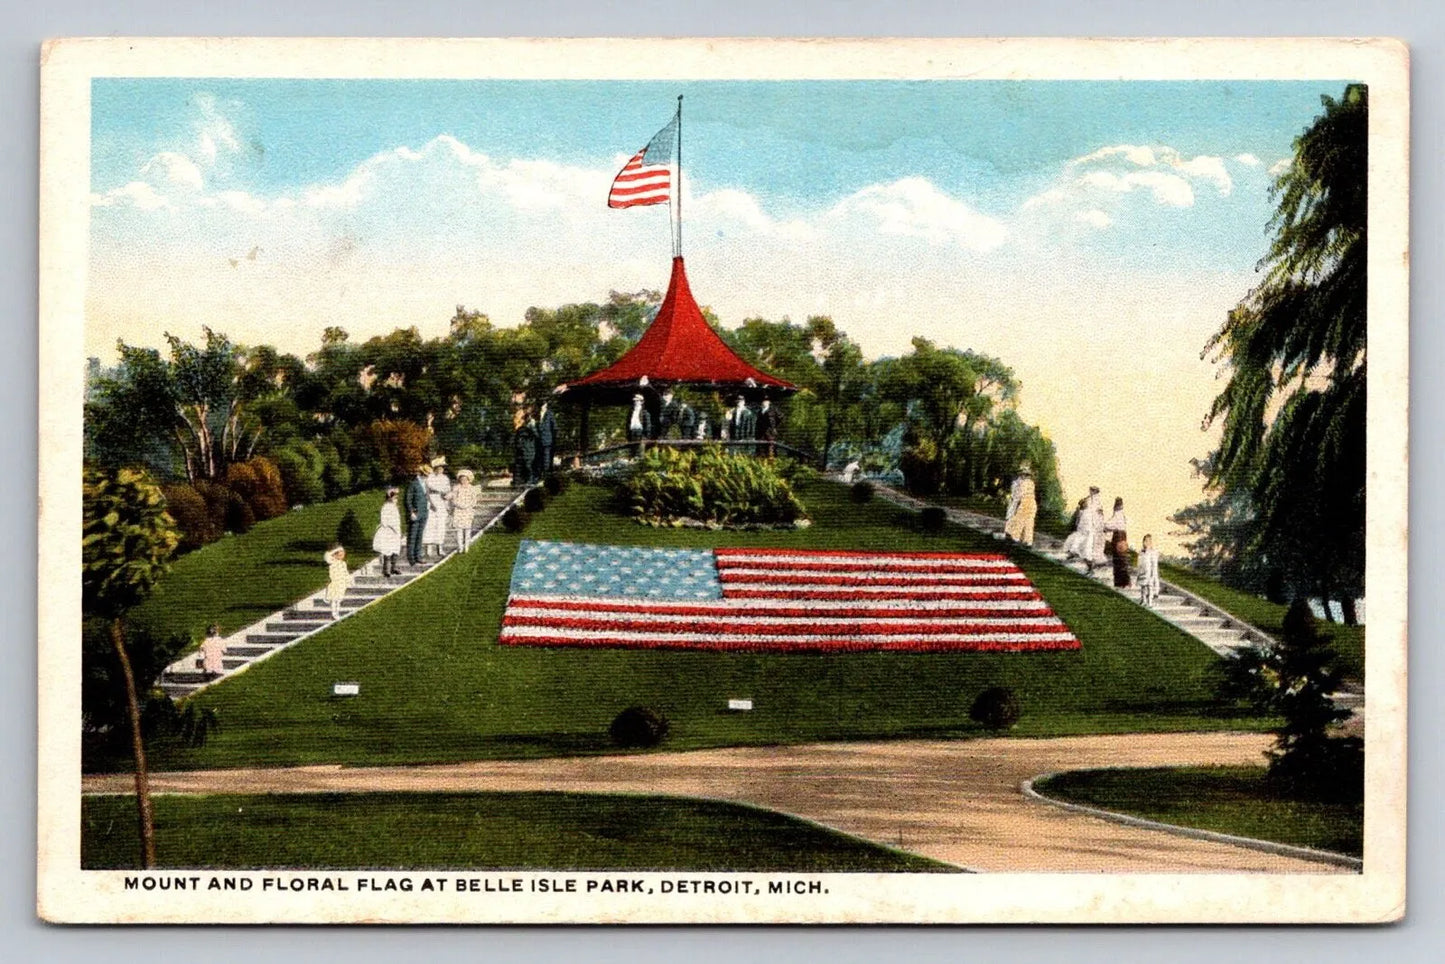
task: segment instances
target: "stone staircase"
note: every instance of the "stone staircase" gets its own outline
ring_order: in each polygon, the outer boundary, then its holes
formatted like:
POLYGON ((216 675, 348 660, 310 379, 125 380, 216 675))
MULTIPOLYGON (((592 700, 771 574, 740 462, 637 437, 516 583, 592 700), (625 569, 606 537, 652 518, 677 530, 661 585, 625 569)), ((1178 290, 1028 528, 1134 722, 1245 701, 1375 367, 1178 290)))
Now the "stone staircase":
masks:
MULTIPOLYGON (((282 650, 303 640, 333 624, 330 604, 326 602, 322 590, 318 591, 228 637, 223 659, 224 673, 213 678, 199 671, 199 652, 190 653, 164 671, 157 685, 173 699, 181 699, 240 672, 282 650)), ((352 584, 341 604, 342 620, 420 578, 455 555, 460 547, 453 531, 449 528, 441 557, 428 559, 415 567, 402 562, 400 575, 385 577, 381 575, 380 557, 373 558, 354 571, 352 584)), ((503 512, 526 494, 524 489, 481 486, 473 527, 465 541, 468 546, 499 521, 503 512)), ((323 571, 318 557, 318 576, 323 571)))
MULTIPOLYGON (((1267 634, 1201 598, 1167 581, 1161 581, 1160 595, 1150 610, 1158 616, 1201 642, 1219 655, 1229 655, 1243 647, 1276 645, 1274 640, 1267 634)), ((1095 565, 1092 570, 1081 560, 1067 558, 1062 548, 1062 541, 1045 533, 1036 533, 1033 551, 1080 574, 1087 575, 1138 604, 1138 588, 1114 588, 1111 564, 1095 565)), ((945 508, 946 517, 951 521, 1003 540, 1004 524, 1002 519, 956 508, 945 508)), ((931 504, 888 486, 876 485, 876 491, 889 500, 909 508, 918 509, 931 504)))

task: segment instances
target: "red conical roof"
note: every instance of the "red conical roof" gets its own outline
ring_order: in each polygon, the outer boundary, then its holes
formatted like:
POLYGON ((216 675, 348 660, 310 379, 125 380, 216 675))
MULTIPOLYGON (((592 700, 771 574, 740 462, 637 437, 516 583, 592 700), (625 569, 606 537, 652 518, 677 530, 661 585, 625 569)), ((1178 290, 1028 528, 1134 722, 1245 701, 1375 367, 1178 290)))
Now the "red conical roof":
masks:
POLYGON ((637 387, 645 376, 649 384, 689 384, 750 391, 769 390, 779 393, 796 392, 796 386, 760 371, 743 360, 709 327, 689 288, 682 256, 674 257, 668 290, 653 321, 636 345, 611 366, 571 383, 566 389, 622 389, 637 387))

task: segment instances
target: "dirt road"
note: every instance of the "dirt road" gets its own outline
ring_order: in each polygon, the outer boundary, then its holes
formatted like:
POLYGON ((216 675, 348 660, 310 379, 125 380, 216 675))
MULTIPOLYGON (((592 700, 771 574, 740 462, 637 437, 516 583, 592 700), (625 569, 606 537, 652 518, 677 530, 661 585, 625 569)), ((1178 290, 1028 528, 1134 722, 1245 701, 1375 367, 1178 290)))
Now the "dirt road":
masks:
MULTIPOLYGON (((847 743, 521 761, 486 761, 449 765, 401 767, 310 767, 153 773, 154 793, 374 791, 483 791, 551 790, 641 793, 713 798, 756 805, 796 815, 868 839, 976 870, 994 872, 1346 872, 1329 865, 1117 824, 1026 799, 1018 789, 1024 780, 1046 772, 1111 766, 1210 765, 1258 765, 1271 738, 1267 734, 1190 733, 1058 738, 847 743)), ((127 792, 133 784, 127 774, 85 777, 85 792, 127 792)))

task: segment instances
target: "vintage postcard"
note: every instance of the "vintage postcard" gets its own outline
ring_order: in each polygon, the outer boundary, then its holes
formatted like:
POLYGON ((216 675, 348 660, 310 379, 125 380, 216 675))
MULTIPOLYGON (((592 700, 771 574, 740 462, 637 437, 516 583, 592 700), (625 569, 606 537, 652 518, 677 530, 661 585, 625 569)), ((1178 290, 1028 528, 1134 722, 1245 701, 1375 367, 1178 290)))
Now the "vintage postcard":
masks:
POLYGON ((51 42, 42 53, 39 915, 53 922, 381 922, 536 923, 1381 922, 1405 913, 1408 52, 1392 40, 76 40, 51 42))

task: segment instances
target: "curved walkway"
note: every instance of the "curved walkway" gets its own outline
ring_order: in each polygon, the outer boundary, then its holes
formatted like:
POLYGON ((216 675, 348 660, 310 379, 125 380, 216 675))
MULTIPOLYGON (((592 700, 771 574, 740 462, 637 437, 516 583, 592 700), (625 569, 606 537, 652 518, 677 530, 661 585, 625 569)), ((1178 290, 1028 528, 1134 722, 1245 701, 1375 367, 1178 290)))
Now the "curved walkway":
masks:
MULTIPOLYGON (((1258 765, 1272 737, 1267 734, 1189 733, 959 741, 900 741, 722 749, 679 753, 475 762, 434 766, 345 768, 336 766, 152 773, 150 786, 155 793, 332 792, 357 791, 505 791, 542 790, 633 793, 713 798, 755 805, 797 815, 854 835, 978 871, 1179 873, 1204 872, 1340 873, 1349 871, 1326 864, 1116 823, 1026 799, 1020 788, 1024 781, 1047 772, 1104 767, 1258 765)), ((127 774, 86 776, 82 786, 87 793, 129 792, 133 779, 127 774)))

